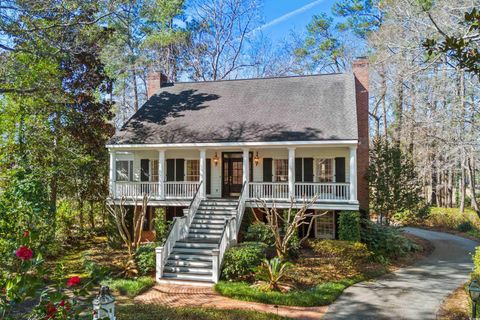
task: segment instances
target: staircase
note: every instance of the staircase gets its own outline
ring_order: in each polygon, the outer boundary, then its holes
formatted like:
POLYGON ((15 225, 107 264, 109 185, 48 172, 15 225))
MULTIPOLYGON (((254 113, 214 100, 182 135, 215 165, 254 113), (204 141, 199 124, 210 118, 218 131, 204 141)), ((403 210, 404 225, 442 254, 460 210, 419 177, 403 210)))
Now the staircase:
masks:
POLYGON ((176 242, 170 255, 169 255, 163 271, 161 282, 176 283, 205 284, 203 285, 213 284, 213 279, 212 262, 213 258, 212 249, 218 249, 224 228, 226 219, 233 217, 238 201, 225 199, 205 199, 201 201, 193 219, 187 237, 181 240, 176 242))

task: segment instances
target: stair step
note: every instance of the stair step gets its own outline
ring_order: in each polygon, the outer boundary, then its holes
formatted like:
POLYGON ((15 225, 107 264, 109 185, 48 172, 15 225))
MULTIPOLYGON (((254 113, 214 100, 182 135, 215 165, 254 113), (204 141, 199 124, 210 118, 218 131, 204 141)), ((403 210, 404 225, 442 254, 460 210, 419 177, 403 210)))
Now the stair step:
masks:
POLYGON ((219 218, 212 219, 200 217, 194 217, 192 223, 197 223, 210 224, 221 225, 223 228, 223 226, 225 223, 225 219, 219 218))
POLYGON ((175 245, 173 249, 172 254, 192 253, 194 254, 201 255, 211 255, 212 251, 212 248, 202 249, 198 248, 194 248, 178 247, 175 245))
POLYGON ((202 219, 208 219, 219 220, 223 220, 228 219, 233 217, 233 215, 219 214, 218 214, 198 213, 196 215, 195 213, 194 220, 195 218, 202 219))
POLYGON ((203 223, 192 223, 190 227, 190 228, 199 229, 216 229, 223 230, 224 224, 224 223, 219 224, 203 223))
POLYGON ((168 260, 185 261, 197 261, 212 262, 212 256, 211 254, 207 255, 201 254, 195 254, 184 252, 173 252, 168 258, 168 260))
POLYGON ((182 241, 190 243, 205 243, 214 244, 218 245, 218 241, 217 240, 207 239, 201 239, 188 237, 183 240, 182 241))
POLYGON ((212 242, 207 243, 189 242, 182 241, 178 241, 175 243, 175 247, 187 248, 191 248, 210 249, 217 248, 218 246, 217 244, 212 242))
POLYGON ((168 259, 166 265, 167 266, 176 266, 191 267, 195 267, 212 268, 212 262, 205 261, 199 260, 193 260, 189 261, 185 260, 172 260, 168 259))
POLYGON ((199 234, 191 233, 190 235, 189 233, 189 238, 196 239, 215 239, 219 241, 220 239, 220 234, 199 234))
POLYGON ((207 275, 211 275, 212 271, 211 266, 208 268, 197 267, 175 266, 166 266, 165 265, 164 272, 169 273, 183 273, 194 274, 207 275))
POLYGON ((201 229, 194 228, 190 228, 189 233, 196 234, 217 234, 219 235, 223 233, 223 228, 221 229, 215 229, 199 228, 201 229))
POLYGON ((211 282, 212 280, 212 276, 210 275, 196 274, 174 273, 164 273, 162 278, 169 279, 190 280, 206 282, 211 282))

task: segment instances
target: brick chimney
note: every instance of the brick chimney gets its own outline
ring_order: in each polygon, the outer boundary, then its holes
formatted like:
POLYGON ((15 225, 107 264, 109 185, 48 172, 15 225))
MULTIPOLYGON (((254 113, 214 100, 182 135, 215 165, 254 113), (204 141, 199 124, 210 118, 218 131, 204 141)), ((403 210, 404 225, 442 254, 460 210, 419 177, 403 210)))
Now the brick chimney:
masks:
POLYGON ((357 195, 361 210, 368 211, 369 205, 369 195, 368 184, 366 176, 369 162, 369 113, 369 63, 367 58, 363 57, 359 57, 353 61, 352 70, 355 77, 356 103, 359 144, 357 150, 357 195))
POLYGON ((160 72, 156 71, 151 71, 148 73, 147 80, 147 99, 148 99, 155 94, 159 93, 160 92, 160 88, 168 81, 168 79, 166 75, 160 72))

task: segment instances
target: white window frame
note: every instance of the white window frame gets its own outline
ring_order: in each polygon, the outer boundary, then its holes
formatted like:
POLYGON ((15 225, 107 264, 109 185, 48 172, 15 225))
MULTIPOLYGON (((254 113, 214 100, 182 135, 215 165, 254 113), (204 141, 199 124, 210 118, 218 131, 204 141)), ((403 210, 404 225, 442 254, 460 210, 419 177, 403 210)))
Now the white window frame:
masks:
POLYGON ((184 158, 184 176, 183 181, 195 182, 199 182, 200 180, 200 159, 198 158, 184 158), (188 171, 188 167, 187 162, 190 161, 198 161, 198 180, 188 180, 189 175, 187 171, 188 171))
MULTIPOLYGON (((332 162, 332 183, 335 183, 336 181, 335 161, 335 157, 315 157, 314 160, 313 170, 314 172, 314 182, 321 183, 323 183, 319 181, 319 172, 317 172, 317 161, 320 160, 331 160, 332 162)), ((329 183, 327 182, 322 182, 325 183, 329 183)))
POLYGON ((115 181, 118 182, 132 182, 134 177, 134 160, 132 159, 121 159, 121 158, 115 160, 115 181), (127 168, 127 173, 128 177, 127 180, 119 180, 118 177, 119 177, 118 170, 119 166, 118 165, 119 162, 126 162, 128 163, 127 168))
POLYGON ((319 216, 315 218, 314 223, 315 223, 314 228, 314 235, 316 239, 326 239, 333 240, 335 239, 336 229, 335 217, 336 213, 333 211, 329 211, 329 214, 331 214, 333 219, 332 222, 332 229, 333 231, 331 235, 331 238, 324 237, 320 237, 320 236, 318 233, 318 220, 322 218, 322 216, 319 216))
POLYGON ((287 183, 288 181, 288 158, 272 158, 272 175, 273 173, 272 181, 274 182, 287 183), (287 169, 286 176, 286 180, 284 181, 277 181, 276 168, 276 162, 279 160, 286 161, 287 165, 286 167, 287 169))
POLYGON ((158 159, 152 158, 154 159, 149 159, 150 164, 149 173, 149 181, 152 182, 158 182, 159 180, 159 174, 160 176, 159 169, 159 159, 157 158, 158 159), (155 161, 157 164, 157 180, 155 180, 153 179, 154 175, 153 174, 155 166, 155 161))

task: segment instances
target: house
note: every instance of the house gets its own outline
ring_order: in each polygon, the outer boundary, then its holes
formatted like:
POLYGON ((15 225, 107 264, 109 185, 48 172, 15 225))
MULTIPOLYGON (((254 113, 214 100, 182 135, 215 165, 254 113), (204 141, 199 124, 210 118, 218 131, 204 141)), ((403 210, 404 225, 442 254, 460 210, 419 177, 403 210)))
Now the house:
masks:
POLYGON ((204 82, 168 83, 157 73, 148 76, 148 100, 112 138, 107 146, 110 153, 110 188, 112 201, 123 199, 127 205, 132 205, 147 193, 149 197, 145 235, 152 237, 150 232, 155 208, 164 207, 169 219, 174 219, 166 244, 157 250, 157 281, 186 281, 212 283, 217 281, 224 251, 236 240, 245 209, 259 207, 259 198, 279 208, 288 208, 293 200, 294 206, 301 206, 305 200, 317 198, 310 210, 328 210, 329 214, 316 219, 312 237, 335 238, 337 215, 344 210, 368 210, 368 190, 365 176, 368 165, 368 65, 367 59, 358 59, 353 64, 351 73, 204 82))

